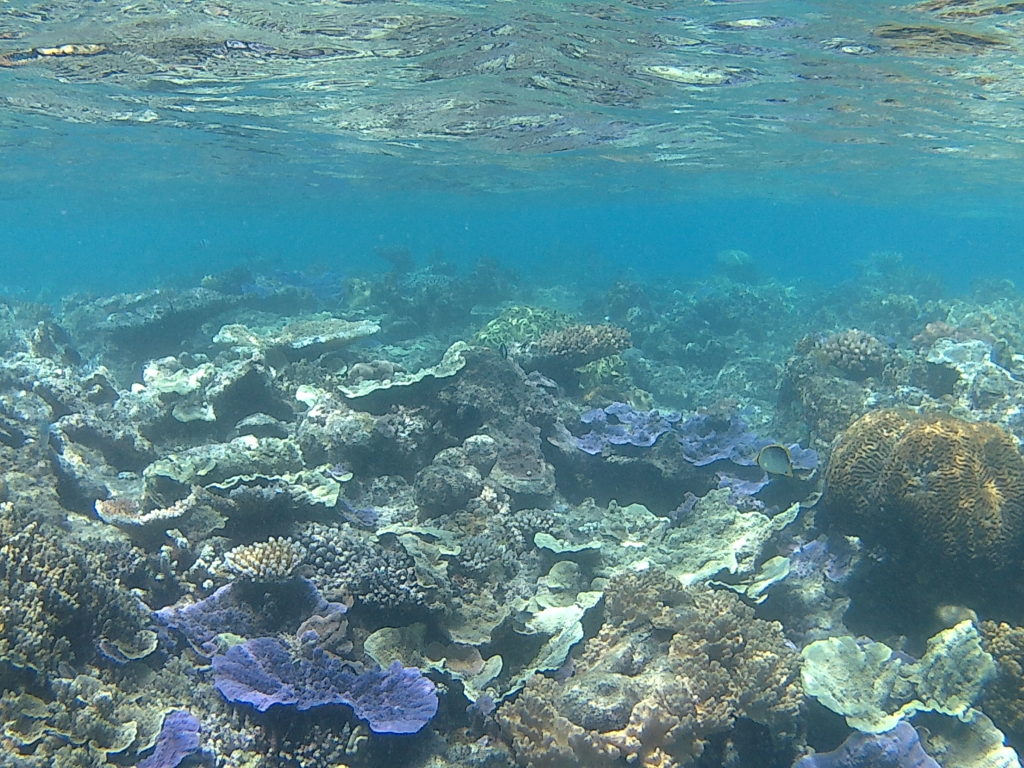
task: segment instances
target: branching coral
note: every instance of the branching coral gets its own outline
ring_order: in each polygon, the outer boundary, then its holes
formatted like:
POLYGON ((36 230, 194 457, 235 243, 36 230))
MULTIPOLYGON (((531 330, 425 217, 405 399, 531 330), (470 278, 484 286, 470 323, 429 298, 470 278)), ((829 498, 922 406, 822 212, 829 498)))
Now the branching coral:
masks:
POLYGON ((998 726, 1015 739, 1024 738, 1024 627, 1014 626, 1003 622, 985 621, 981 623, 984 649, 994 656, 997 667, 996 675, 987 688, 982 703, 986 712, 991 716, 998 726))
POLYGON ((283 581, 289 578, 302 563, 306 554, 305 549, 299 544, 287 538, 270 537, 268 540, 236 547, 226 553, 224 558, 227 569, 240 578, 261 582, 283 581))
POLYGON ((881 373, 890 356, 889 349, 873 335, 857 329, 851 329, 830 335, 818 341, 815 347, 823 362, 836 368, 851 379, 861 379, 881 373))
POLYGON ((785 748, 794 736, 801 695, 797 653, 786 645, 779 624, 758 619, 733 593, 682 587, 677 581, 657 571, 627 573, 613 578, 606 592, 606 621, 597 636, 586 644, 578 660, 573 677, 564 682, 534 676, 520 697, 500 710, 498 718, 520 764, 529 768, 620 765, 622 761, 649 768, 691 765, 716 738, 725 738, 740 716, 767 727, 776 739, 775 746, 785 748))
POLYGON ((97 650, 102 650, 116 661, 143 656, 155 649, 155 635, 149 628, 147 613, 137 599, 122 589, 109 574, 110 568, 101 551, 88 552, 81 548, 63 543, 60 537, 39 522, 28 522, 17 515, 11 504, 2 504, 0 510, 0 660, 11 667, 27 669, 47 675, 56 671, 62 664, 79 662, 93 657, 97 650))
POLYGON ((351 595, 361 603, 388 610, 398 610, 422 605, 426 598, 426 590, 418 583, 412 562, 406 553, 399 550, 373 546, 368 538, 348 529, 332 527, 321 523, 309 523, 302 526, 296 538, 308 551, 307 561, 313 568, 312 581, 329 596, 351 595))
POLYGON ((577 368, 597 360, 619 353, 631 346, 629 332, 613 325, 600 325, 578 324, 545 333, 535 344, 536 352, 542 357, 550 360, 552 365, 568 369, 577 368))

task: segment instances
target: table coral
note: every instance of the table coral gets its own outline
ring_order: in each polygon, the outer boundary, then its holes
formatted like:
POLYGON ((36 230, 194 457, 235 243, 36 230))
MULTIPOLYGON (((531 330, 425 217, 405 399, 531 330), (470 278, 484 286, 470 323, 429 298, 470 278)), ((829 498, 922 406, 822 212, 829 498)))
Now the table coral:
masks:
POLYGON ((606 620, 596 637, 587 643, 577 661, 573 676, 564 682, 535 675, 518 699, 500 708, 497 718, 521 765, 528 768, 631 765, 662 768, 691 765, 708 749, 725 742, 738 717, 746 718, 771 730, 775 749, 786 750, 794 738, 801 695, 797 653, 786 644, 779 624, 754 618, 753 611, 731 593, 695 587, 687 588, 658 570, 625 573, 612 579, 606 591, 606 620))
POLYGON ((942 415, 927 415, 888 409, 868 413, 849 427, 836 443, 827 470, 825 504, 840 527, 873 543, 883 543, 896 553, 939 574, 936 564, 956 568, 955 579, 990 580, 1011 566, 1024 539, 1024 462, 1012 437, 995 425, 969 422, 942 415))

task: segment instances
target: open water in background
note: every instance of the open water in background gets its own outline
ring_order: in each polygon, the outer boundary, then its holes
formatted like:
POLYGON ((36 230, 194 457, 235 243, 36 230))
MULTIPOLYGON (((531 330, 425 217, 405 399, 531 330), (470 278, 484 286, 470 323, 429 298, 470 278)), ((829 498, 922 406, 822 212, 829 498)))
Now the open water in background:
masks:
MULTIPOLYGON (((536 269, 540 280, 604 282, 630 272, 640 279, 697 278, 707 273, 718 250, 737 248, 754 255, 762 272, 787 283, 806 278, 827 283, 851 276, 855 263, 878 251, 896 251, 958 290, 968 287, 962 277, 994 276, 1024 282, 1024 223, 1019 192, 971 195, 950 190, 953 178, 935 175, 935 194, 917 199, 876 201, 864 196, 803 197, 736 194, 673 196, 562 191, 494 193, 367 191, 333 179, 313 184, 294 179, 256 178, 250 184, 201 182, 195 178, 147 184, 115 170, 100 181, 71 168, 52 184, 8 186, 2 196, 4 288, 27 298, 50 300, 67 291, 83 290, 106 294, 169 282, 193 282, 202 275, 241 264, 261 263, 278 268, 325 267, 349 275, 386 267, 374 254, 376 248, 408 247, 421 263, 438 257, 458 264, 486 256, 514 266, 527 277, 536 269)), ((688 180, 680 177, 680 192, 686 192, 688 180)))
POLYGON ((72 289, 107 293, 193 278, 241 263, 268 262, 279 267, 323 266, 350 273, 383 268, 374 249, 405 246, 423 263, 435 258, 470 263, 485 255, 547 280, 555 263, 566 280, 604 280, 630 270, 637 277, 699 277, 719 250, 733 247, 751 252, 762 271, 784 281, 841 279, 874 251, 897 251, 960 290, 964 274, 1022 279, 1020 87, 1024 81, 1024 13, 982 3, 952 4, 751 2, 575 3, 235 3, 43 4, 19 0, 0 7, 0 50, 18 63, 0 69, 0 224, 3 291, 50 300, 72 289), (710 86, 678 81, 687 67, 735 76, 736 83, 710 86), (32 51, 68 43, 105 45, 100 55, 41 56, 32 51), (344 56, 302 59, 291 52, 341 40, 344 56), (527 141, 508 127, 527 115, 548 125, 527 141), (225 49, 232 38, 275 46, 275 54, 225 49), (834 38, 868 46, 869 54, 843 55, 825 43, 834 38), (781 19, 769 28, 733 29, 721 25, 746 19, 781 19), (434 120, 440 98, 458 104, 459 119, 434 120), (555 71, 569 84, 544 90, 534 83, 555 71), (482 56, 497 46, 507 58, 497 72, 482 56), (917 32, 885 37, 878 30, 900 24, 917 32), (650 76, 656 66, 674 66, 673 79, 650 76), (466 130, 476 104, 489 115, 466 130), (582 87, 600 80, 607 86, 599 94, 582 87), (585 53, 564 54, 567 39, 585 53))

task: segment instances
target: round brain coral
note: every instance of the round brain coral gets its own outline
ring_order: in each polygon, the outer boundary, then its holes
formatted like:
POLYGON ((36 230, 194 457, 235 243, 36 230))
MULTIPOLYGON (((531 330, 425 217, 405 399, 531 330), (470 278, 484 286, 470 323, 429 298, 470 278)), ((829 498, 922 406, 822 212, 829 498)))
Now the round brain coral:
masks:
POLYGON ((956 566, 956 578, 989 579, 1019 562, 1024 535, 1024 461, 1012 436, 993 424, 969 422, 943 415, 928 415, 889 409, 872 412, 853 423, 839 438, 833 450, 825 478, 827 486, 825 504, 843 529, 870 542, 883 543, 893 552, 939 568, 956 566))

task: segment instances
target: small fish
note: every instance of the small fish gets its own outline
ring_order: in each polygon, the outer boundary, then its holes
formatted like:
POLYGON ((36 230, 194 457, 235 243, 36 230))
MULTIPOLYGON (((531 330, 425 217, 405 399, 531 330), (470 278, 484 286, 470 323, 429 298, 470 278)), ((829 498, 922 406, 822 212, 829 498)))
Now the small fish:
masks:
POLYGON ((779 444, 769 444, 761 449, 757 457, 757 463, 759 467, 769 474, 793 477, 793 469, 792 458, 789 450, 786 446, 779 444))

